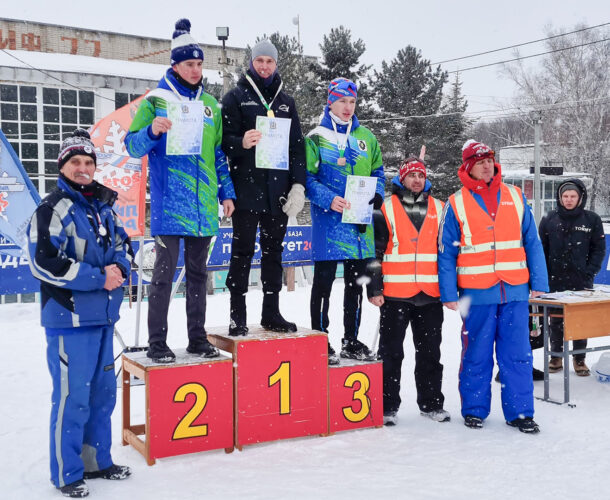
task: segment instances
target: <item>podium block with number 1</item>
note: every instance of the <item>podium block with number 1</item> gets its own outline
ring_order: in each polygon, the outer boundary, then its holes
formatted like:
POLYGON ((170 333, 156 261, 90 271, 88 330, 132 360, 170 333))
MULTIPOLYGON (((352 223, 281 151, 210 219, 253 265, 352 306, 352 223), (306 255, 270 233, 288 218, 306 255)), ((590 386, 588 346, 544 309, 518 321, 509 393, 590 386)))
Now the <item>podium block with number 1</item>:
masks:
POLYGON ((327 356, 327 335, 300 327, 298 332, 289 334, 268 332, 255 325, 251 325, 248 336, 228 337, 226 328, 208 330, 208 339, 220 349, 232 353, 234 362, 235 404, 235 445, 239 450, 244 445, 275 440, 327 433, 327 401, 328 379, 327 356))

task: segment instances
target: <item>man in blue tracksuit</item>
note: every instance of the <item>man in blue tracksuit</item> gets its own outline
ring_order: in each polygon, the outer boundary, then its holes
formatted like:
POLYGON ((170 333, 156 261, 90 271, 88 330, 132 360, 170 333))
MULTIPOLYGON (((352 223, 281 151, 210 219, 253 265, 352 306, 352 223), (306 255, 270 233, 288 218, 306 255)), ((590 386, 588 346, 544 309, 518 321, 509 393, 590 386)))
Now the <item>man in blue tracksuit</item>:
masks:
POLYGON ((459 376, 459 388, 462 401, 462 413, 466 427, 481 428, 484 420, 490 413, 494 342, 502 386, 502 407, 507 424, 527 433, 536 433, 540 430, 534 419, 532 365, 528 321, 528 296, 537 296, 548 290, 545 259, 533 216, 520 189, 501 183, 501 166, 494 162, 494 152, 482 143, 468 141, 463 148, 463 163, 458 172, 464 187, 449 198, 445 206, 439 234, 438 270, 441 299, 446 307, 458 311, 458 294, 462 305, 460 309, 464 322, 462 332, 462 357, 459 376))
POLYGON ((50 458, 51 482, 67 497, 83 497, 89 494, 84 478, 124 479, 131 474, 129 467, 113 464, 111 456, 111 415, 116 401, 116 383, 114 371, 113 343, 114 323, 118 320, 123 294, 121 286, 130 269, 131 251, 128 237, 112 207, 118 194, 93 180, 96 158, 94 147, 86 131, 79 129, 63 142, 58 160, 60 172, 56 189, 43 200, 32 217, 28 230, 28 255, 31 272, 41 283, 41 324, 45 327, 47 342, 47 361, 53 384, 50 430, 50 458))

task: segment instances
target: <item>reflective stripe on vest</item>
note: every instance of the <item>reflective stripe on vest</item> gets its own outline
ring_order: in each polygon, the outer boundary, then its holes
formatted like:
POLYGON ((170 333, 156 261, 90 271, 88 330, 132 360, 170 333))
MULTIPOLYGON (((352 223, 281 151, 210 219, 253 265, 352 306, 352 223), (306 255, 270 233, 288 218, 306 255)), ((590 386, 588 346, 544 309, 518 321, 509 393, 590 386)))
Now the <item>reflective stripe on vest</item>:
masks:
POLYGON ((460 252, 457 261, 458 287, 463 288, 474 288, 481 289, 488 288, 501 281, 514 285, 526 283, 529 279, 529 273, 522 241, 521 224, 525 208, 520 190, 512 185, 501 184, 498 211, 494 220, 480 207, 469 190, 463 188, 450 198, 451 205, 454 209, 461 228, 460 252))
POLYGON ((437 244, 438 232, 443 205, 439 200, 429 197, 427 211, 419 233, 413 225, 400 201, 397 195, 393 195, 390 199, 386 200, 382 208, 391 237, 383 257, 382 268, 384 287, 384 295, 389 297, 406 298, 411 297, 421 292, 434 297, 440 296, 438 284, 437 251, 437 244))

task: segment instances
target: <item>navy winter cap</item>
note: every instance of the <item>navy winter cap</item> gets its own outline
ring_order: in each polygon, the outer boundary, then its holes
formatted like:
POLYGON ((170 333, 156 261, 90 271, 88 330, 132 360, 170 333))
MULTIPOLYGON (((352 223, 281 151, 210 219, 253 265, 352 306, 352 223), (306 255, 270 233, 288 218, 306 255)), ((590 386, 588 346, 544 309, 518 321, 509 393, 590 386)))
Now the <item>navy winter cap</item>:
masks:
POLYGON ((199 45, 190 34, 191 22, 187 19, 181 19, 176 22, 171 44, 171 58, 170 65, 174 65, 186 60, 196 59, 203 60, 204 56, 203 51, 199 45))
POLYGON ((66 162, 68 162, 71 157, 78 155, 90 156, 96 164, 96 155, 94 146, 87 131, 83 129, 76 129, 73 133, 64 140, 61 145, 61 149, 58 158, 58 168, 61 169, 66 162))

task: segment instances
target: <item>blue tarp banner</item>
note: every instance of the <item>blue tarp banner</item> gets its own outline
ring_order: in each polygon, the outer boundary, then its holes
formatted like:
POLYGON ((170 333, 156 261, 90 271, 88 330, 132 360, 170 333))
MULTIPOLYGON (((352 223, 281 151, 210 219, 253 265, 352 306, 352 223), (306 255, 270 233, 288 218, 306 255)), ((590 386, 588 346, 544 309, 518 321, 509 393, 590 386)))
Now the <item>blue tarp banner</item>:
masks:
POLYGON ((4 242, 13 244, 14 246, 0 245, 0 253, 8 254, 14 257, 19 257, 24 254, 23 249, 26 243, 26 230, 30 219, 40 201, 40 196, 29 179, 19 159, 2 131, 0 129, 0 237, 4 242))
MULTIPOLYGON (((33 293, 39 291, 39 282, 32 276, 26 259, 18 256, 19 247, 0 238, 0 247, 4 252, 0 251, 0 295, 33 293)), ((311 265, 311 226, 289 226, 284 240, 283 265, 288 266, 311 265)), ((232 227, 223 227, 213 243, 208 260, 208 267, 210 271, 227 269, 229 264, 231 249, 232 227)), ((145 239, 144 244, 143 282, 147 285, 150 281, 155 258, 154 251, 154 241, 150 239, 145 239)), ((253 267, 260 266, 261 253, 257 235, 253 267)), ((139 263, 139 240, 135 238, 132 242, 136 257, 134 262, 139 263)), ((183 265, 183 253, 180 251, 177 270, 174 280, 178 277, 180 269, 183 265)), ((137 272, 133 271, 132 276, 132 283, 137 285, 137 272)))

